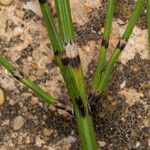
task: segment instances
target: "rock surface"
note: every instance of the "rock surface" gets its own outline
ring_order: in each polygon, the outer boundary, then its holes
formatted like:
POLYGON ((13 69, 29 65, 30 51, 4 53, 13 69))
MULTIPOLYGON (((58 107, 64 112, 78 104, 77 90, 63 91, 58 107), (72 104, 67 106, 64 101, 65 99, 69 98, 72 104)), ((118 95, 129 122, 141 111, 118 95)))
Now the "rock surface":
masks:
POLYGON ((2 105, 3 104, 5 100, 4 92, 0 87, 0 105, 2 105))
POLYGON ((14 0, 0 0, 0 3, 5 6, 6 6, 10 5, 13 1, 14 0))

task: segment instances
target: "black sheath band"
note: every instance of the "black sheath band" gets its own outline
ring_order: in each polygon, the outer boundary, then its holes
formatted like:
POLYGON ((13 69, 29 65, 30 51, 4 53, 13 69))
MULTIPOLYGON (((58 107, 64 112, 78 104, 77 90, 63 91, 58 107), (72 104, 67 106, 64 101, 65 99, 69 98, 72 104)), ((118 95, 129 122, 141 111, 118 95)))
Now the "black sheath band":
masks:
POLYGON ((78 54, 77 56, 70 59, 70 64, 73 68, 77 67, 80 63, 80 58, 78 54))
POLYGON ((39 3, 42 4, 46 3, 48 1, 46 0, 39 0, 39 3))
POLYGON ((118 42, 117 47, 117 48, 121 50, 122 51, 123 51, 127 43, 128 42, 123 39, 122 39, 118 42))
POLYGON ((19 72, 20 71, 15 70, 12 74, 14 78, 18 79, 16 80, 21 80, 23 77, 23 73, 19 72))
POLYGON ((108 48, 109 44, 109 40, 108 39, 104 39, 103 37, 101 45, 102 46, 106 48, 108 48))
POLYGON ((54 56, 58 56, 59 54, 58 50, 54 50, 54 56))
POLYGON ((65 64, 65 66, 68 65, 70 63, 70 59, 67 57, 65 58, 61 58, 61 60, 64 66, 65 64))

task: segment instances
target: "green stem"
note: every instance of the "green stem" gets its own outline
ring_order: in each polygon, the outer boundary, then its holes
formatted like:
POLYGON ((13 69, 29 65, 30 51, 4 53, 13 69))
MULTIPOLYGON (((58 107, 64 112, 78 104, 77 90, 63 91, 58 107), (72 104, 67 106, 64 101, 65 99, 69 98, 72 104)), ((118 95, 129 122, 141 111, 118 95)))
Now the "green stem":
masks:
POLYGON ((73 96, 74 96, 74 95, 73 91, 78 87, 73 86, 76 84, 72 84, 73 82, 76 83, 75 82, 74 78, 70 75, 71 73, 70 69, 68 67, 64 66, 61 60, 61 56, 64 51, 64 45, 63 41, 58 33, 56 28, 51 14, 49 10, 48 4, 47 4, 46 0, 39 0, 41 9, 43 16, 45 24, 46 24, 47 30, 49 34, 48 34, 52 44, 52 46, 54 53, 58 53, 54 56, 54 59, 58 65, 61 71, 63 77, 66 84, 66 86, 70 95, 73 96))
POLYGON ((127 44, 123 42, 127 42, 127 41, 129 38, 137 21, 144 6, 145 0, 138 0, 136 3, 135 7, 130 19, 126 29, 122 37, 122 39, 123 43, 119 44, 119 47, 116 48, 111 57, 109 61, 105 71, 102 79, 98 88, 99 91, 103 91, 105 88, 110 77, 110 75, 113 69, 115 63, 120 55, 122 51, 125 46, 124 44, 127 44), (123 48, 120 47, 124 46, 123 47, 123 48))
POLYGON ((54 24, 54 22, 52 18, 50 11, 49 13, 49 8, 47 3, 46 2, 44 3, 40 3, 41 9, 43 15, 44 21, 46 25, 49 37, 50 37, 51 43, 54 50, 55 51, 59 51, 57 52, 62 53, 64 49, 63 42, 59 35, 58 36, 57 30, 54 24), (57 42, 58 41, 60 42, 57 42))
POLYGON ((144 6, 145 2, 145 0, 137 0, 135 7, 130 19, 127 27, 122 37, 123 39, 128 40, 131 34, 138 19, 144 6))
POLYGON ((69 5, 70 7, 69 0, 55 0, 55 4, 57 12, 57 14, 59 25, 60 32, 61 36, 64 41, 64 42, 68 41, 72 39, 74 39, 75 34, 74 31, 72 23, 71 11, 69 5))
POLYGON ((88 115, 85 117, 84 118, 81 116, 79 111, 78 108, 75 108, 75 118, 76 120, 79 133, 81 139, 82 147, 83 150, 96 150, 98 149, 97 146, 96 138, 94 133, 95 133, 93 126, 92 119, 90 115, 88 115))
POLYGON ((6 58, 1 55, 0 56, 0 64, 4 66, 13 76, 25 85, 32 90, 40 97, 47 102, 47 103, 52 104, 56 103, 56 100, 52 97, 50 96, 39 87, 34 83, 28 79, 23 76, 22 75, 22 74, 18 72, 6 58), (17 71, 17 75, 16 77, 16 73, 17 71))
MULTIPOLYGON (((74 92, 76 93, 73 93, 77 96, 79 95, 84 106, 83 105, 85 112, 85 116, 82 116, 80 108, 80 105, 77 104, 76 99, 75 99, 72 97, 74 103, 73 103, 75 114, 75 118, 78 128, 79 134, 81 139, 82 145, 83 150, 97 150, 97 145, 95 136, 95 132, 93 126, 92 120, 90 115, 89 114, 88 104, 88 100, 86 88, 84 79, 83 74, 81 63, 80 62, 77 66, 73 67, 70 65, 66 65, 69 67, 73 74, 74 78, 76 82, 77 88, 74 92)), ((67 42, 74 39, 75 37, 73 26, 70 9, 69 0, 55 0, 56 9, 58 17, 59 25, 60 32, 64 42, 67 42)), ((65 49, 66 51, 69 49, 65 49)))
POLYGON ((105 60, 108 47, 109 39, 111 28, 113 16, 114 8, 114 0, 109 0, 108 5, 106 16, 106 18, 104 28, 103 41, 101 46, 100 53, 98 58, 98 62, 96 72, 94 79, 93 87, 96 91, 99 85, 101 80, 102 74, 103 69, 105 60), (107 45, 104 45, 105 44, 107 45))
MULTIPOLYGON (((70 7, 69 0, 55 0, 55 4, 58 18, 60 32, 64 42, 66 42, 70 41, 75 39, 75 35, 72 20, 70 7)), ((72 72, 74 79, 75 79, 78 90, 77 94, 79 92, 82 99, 86 104, 84 105, 86 105, 88 100, 87 99, 87 95, 85 83, 83 75, 83 71, 82 69, 81 62, 77 67, 73 67, 70 65, 68 65, 68 66, 72 72)), ((65 50, 67 51, 66 48, 65 50)), ((69 43, 65 43, 67 44, 69 43)))
POLYGON ((106 14, 106 18, 104 28, 104 35, 103 35, 105 39, 108 39, 110 35, 111 28, 113 16, 114 10, 114 0, 109 0, 108 5, 108 6, 106 14))

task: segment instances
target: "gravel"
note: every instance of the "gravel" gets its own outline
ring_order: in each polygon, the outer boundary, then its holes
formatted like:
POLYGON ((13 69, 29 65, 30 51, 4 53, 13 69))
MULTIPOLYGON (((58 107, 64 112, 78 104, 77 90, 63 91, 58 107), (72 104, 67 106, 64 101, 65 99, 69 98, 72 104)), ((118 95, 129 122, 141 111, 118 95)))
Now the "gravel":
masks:
POLYGON ((24 120, 22 116, 20 115, 16 117, 13 122, 13 129, 15 130, 19 130, 23 127, 24 123, 24 120))
POLYGON ((5 98, 3 89, 0 88, 0 105, 1 105, 5 102, 5 98))

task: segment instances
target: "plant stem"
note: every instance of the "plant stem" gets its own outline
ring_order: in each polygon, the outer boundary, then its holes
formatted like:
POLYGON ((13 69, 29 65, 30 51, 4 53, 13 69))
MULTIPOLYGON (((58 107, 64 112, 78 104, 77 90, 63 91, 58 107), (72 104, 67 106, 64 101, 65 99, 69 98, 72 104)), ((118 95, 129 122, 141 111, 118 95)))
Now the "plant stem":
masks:
POLYGON ((64 56, 72 62, 75 60, 78 62, 74 62, 75 65, 67 64, 67 65, 71 70, 73 74, 75 81, 76 81, 77 89, 74 94, 79 97, 81 98, 77 99, 73 97, 72 98, 74 102, 73 105, 75 113, 75 119, 77 123, 78 129, 82 144, 83 149, 86 150, 97 150, 97 146, 94 129, 93 126, 92 119, 89 113, 88 104, 88 100, 86 88, 84 79, 83 74, 82 67, 80 62, 80 58, 77 50, 77 52, 76 52, 77 48, 76 43, 68 42, 74 40, 75 37, 73 25, 71 15, 69 0, 55 0, 56 9, 58 17, 60 33, 61 33, 63 40, 66 44, 65 50, 67 54, 69 52, 67 51, 72 51, 72 53, 76 53, 77 54, 74 56, 64 56), (81 99, 80 104, 76 101, 80 99, 80 101, 81 99), (83 111, 85 111, 83 115, 81 112, 83 111), (85 110, 81 110, 82 109, 83 109, 85 110))
POLYGON ((56 103, 56 100, 52 97, 50 96, 39 87, 34 83, 22 75, 22 73, 21 73, 15 69, 12 65, 6 58, 1 55, 0 56, 0 64, 1 64, 14 76, 17 80, 21 82, 36 93, 37 95, 47 102, 47 103, 52 104, 56 103))
POLYGON ((132 32, 135 25, 142 10, 144 6, 145 0, 138 0, 136 3, 135 7, 128 24, 126 29, 123 35, 121 40, 118 44, 109 61, 103 76, 99 86, 98 89, 99 91, 103 91, 105 88, 110 77, 110 75, 113 69, 114 65, 116 61, 120 55, 122 51, 126 45, 127 42, 132 32))
MULTIPOLYGON (((78 60, 78 64, 74 66, 70 65, 70 63, 66 64, 69 67, 73 74, 74 78, 76 82, 77 87, 81 97, 84 102, 87 103, 88 100, 87 95, 85 83, 83 75, 83 72, 82 67, 80 62, 80 58, 78 52, 78 46, 76 46, 76 44, 73 40, 75 39, 75 35, 72 20, 70 7, 69 0, 55 0, 55 4, 58 18, 59 26, 60 31, 62 38, 66 45, 65 48, 65 52, 68 53, 67 51, 72 51, 72 53, 76 53, 76 55, 74 56, 70 56, 66 55, 65 57, 68 59, 73 60, 73 58, 79 58, 78 60)), ((75 59, 74 60, 75 62, 75 59)))
POLYGON ((58 33, 53 20, 51 13, 50 13, 48 5, 46 0, 39 0, 40 5, 44 20, 45 23, 47 28, 48 34, 52 44, 52 46, 54 53, 54 59, 59 67, 61 71, 63 77, 66 84, 67 90, 68 88, 69 95, 74 96, 74 92, 73 92, 77 87, 73 86, 75 85, 75 82, 74 78, 70 75, 71 73, 70 69, 66 66, 64 66, 61 60, 62 54, 64 51, 64 43, 59 34, 58 33), (73 82, 74 84, 72 84, 73 82))
POLYGON ((92 119, 90 115, 86 115, 86 117, 84 118, 82 117, 78 108, 74 108, 75 110, 75 117, 77 124, 78 129, 82 144, 82 149, 85 150, 97 150, 98 148, 97 149, 97 144, 95 136, 95 131, 94 131, 92 119))
POLYGON ((150 47, 150 0, 147 0, 147 4, 146 2, 147 8, 147 21, 148 31, 148 35, 149 45, 149 49, 150 47))
POLYGON ((59 24, 60 34, 62 38, 65 41, 63 42, 70 41, 72 39, 74 39, 75 33, 74 34, 74 29, 72 27, 72 22, 71 11, 69 7, 69 5, 70 5, 68 0, 55 0, 55 5, 56 7, 58 20, 59 24))
POLYGON ((100 53, 98 58, 98 62, 96 70, 96 74, 95 74, 93 86, 94 90, 98 90, 97 89, 99 85, 101 80, 102 74, 103 69, 105 60, 108 47, 109 43, 109 39, 111 28, 113 16, 114 8, 114 0, 109 0, 108 3, 108 5, 107 10, 105 23, 104 28, 104 32, 101 46, 100 53))

